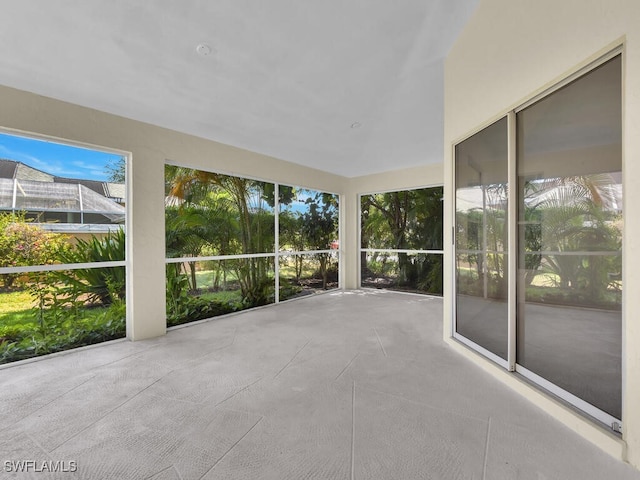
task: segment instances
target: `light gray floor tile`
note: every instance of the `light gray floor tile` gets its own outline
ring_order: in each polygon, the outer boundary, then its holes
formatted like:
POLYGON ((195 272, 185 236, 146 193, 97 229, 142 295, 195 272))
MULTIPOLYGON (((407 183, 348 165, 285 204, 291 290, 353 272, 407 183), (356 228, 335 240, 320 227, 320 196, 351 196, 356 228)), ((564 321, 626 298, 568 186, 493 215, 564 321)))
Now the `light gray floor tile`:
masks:
POLYGON ((484 456, 484 449, 488 422, 432 410, 399 397, 361 389, 356 382, 354 387, 355 405, 355 437, 354 446, 356 478, 412 478, 437 479, 462 479, 481 478, 484 456))
POLYGON ((349 478, 350 470, 352 427, 352 395, 350 390, 338 385, 328 385, 293 394, 289 400, 260 421, 251 432, 228 453, 204 478, 209 479, 227 478, 250 479, 298 479, 302 478, 319 479, 349 478))
POLYGON ((139 342, 114 343, 0 370, 0 460, 78 461, 77 473, 7 475, 0 471, 0 478, 45 478, 193 480, 208 479, 485 479, 640 479, 640 473, 599 451, 455 352, 442 341, 442 299, 376 291, 335 292, 233 315, 170 331, 165 337, 139 342))
POLYGON ((542 414, 531 416, 528 420, 524 419, 519 426, 496 419, 492 419, 491 423, 487 453, 486 478, 500 480, 563 480, 569 478, 589 480, 614 479, 618 480, 637 479, 639 474, 629 466, 596 449, 581 438, 577 438, 575 434, 542 414))

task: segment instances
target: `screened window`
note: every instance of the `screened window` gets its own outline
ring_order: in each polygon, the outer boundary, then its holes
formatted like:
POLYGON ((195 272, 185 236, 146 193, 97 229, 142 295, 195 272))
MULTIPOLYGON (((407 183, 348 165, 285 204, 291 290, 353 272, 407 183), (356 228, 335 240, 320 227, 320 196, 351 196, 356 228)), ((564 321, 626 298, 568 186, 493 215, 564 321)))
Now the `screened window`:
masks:
POLYGON ((329 193, 175 166, 165 166, 165 218, 167 267, 167 321, 170 326, 324 291, 338 287, 339 242, 338 231, 338 196, 329 193))
POLYGON ((339 246, 339 199, 338 195, 305 188, 279 185, 279 276, 280 300, 308 295, 314 292, 338 288, 339 246))
POLYGON ((125 224, 126 220, 126 156, 118 153, 0 132, 0 144, 5 158, 0 161, 0 311, 0 362, 8 362, 125 336, 126 304, 125 224), (113 189, 120 193, 117 199, 110 194, 113 189))
POLYGON ((384 288, 415 293, 442 294, 442 186, 418 189, 361 195, 360 259, 361 273, 361 287, 384 288))

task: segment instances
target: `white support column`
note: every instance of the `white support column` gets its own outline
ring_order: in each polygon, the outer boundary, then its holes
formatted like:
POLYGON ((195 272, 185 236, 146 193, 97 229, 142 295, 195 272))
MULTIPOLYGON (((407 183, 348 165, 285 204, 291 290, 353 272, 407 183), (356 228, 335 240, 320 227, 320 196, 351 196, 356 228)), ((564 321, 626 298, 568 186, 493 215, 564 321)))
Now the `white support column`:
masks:
POLYGON ((345 279, 343 286, 346 289, 354 289, 358 288, 358 244, 359 240, 358 233, 358 221, 359 217, 358 198, 358 194, 348 189, 348 195, 344 195, 345 200, 341 209, 344 209, 345 228, 342 233, 341 244, 344 244, 341 248, 341 254, 344 258, 345 279))
POLYGON ((344 249, 345 251, 344 238, 346 215, 345 201, 346 195, 342 193, 339 197, 339 226, 338 235, 339 245, 338 252, 339 258, 338 269, 339 289, 345 289, 346 282, 345 281, 345 258, 344 249))
POLYGON ((166 334, 166 266, 163 260, 166 256, 165 245, 164 200, 164 159, 154 150, 141 149, 130 161, 127 171, 127 218, 126 222, 127 246, 127 337, 132 340, 140 340, 160 336, 166 334))

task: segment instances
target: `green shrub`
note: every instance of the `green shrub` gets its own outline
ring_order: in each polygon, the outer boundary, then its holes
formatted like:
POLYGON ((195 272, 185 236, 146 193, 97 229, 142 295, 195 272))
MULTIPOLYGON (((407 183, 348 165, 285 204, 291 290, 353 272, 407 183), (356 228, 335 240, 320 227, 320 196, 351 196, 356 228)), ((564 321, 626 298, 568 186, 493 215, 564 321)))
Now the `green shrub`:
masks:
POLYGON ((299 285, 293 283, 288 279, 280 276, 280 281, 279 300, 282 301, 295 297, 303 291, 303 287, 299 285))
MULTIPOLYGON (((67 241, 68 237, 64 235, 48 232, 36 225, 29 224, 23 214, 3 213, 0 217, 0 267, 9 267, 54 264, 69 248, 67 241)), ((20 274, 6 274, 2 276, 3 287, 11 288, 20 274)))
POLYGON ((85 308, 76 315, 58 315, 51 318, 49 310, 45 315, 45 321, 40 324, 31 324, 0 327, 0 363, 6 363, 102 342, 124 337, 126 328, 126 308, 124 302, 116 301, 107 308, 85 308))
MULTIPOLYGON (((54 280, 61 283, 57 288, 57 296, 61 298, 71 298, 76 299, 82 295, 86 295, 88 302, 97 303, 107 306, 117 300, 124 300, 126 291, 125 274, 125 267, 104 267, 100 268, 80 269, 55 272, 54 280)), ((125 261, 125 233, 123 229, 108 234, 103 238, 92 237, 88 241, 79 239, 74 246, 60 253, 58 257, 62 263, 83 263, 117 261, 125 261)))
POLYGON ((6 325, 0 326, 0 343, 9 342, 17 342, 29 337, 37 332, 37 327, 33 324, 27 324, 25 325, 20 324, 16 325, 6 325))
MULTIPOLYGON (((97 268, 47 272, 41 271, 22 276, 29 279, 28 290, 35 301, 30 318, 24 323, 0 326, 0 364, 124 337, 126 330, 125 282, 125 267, 105 267, 97 268)), ((0 215, 0 266, 41 265, 55 263, 86 263, 112 261, 123 261, 125 257, 125 235, 122 229, 103 238, 93 237, 89 240, 77 240, 76 245, 68 245, 66 236, 48 233, 36 226, 27 224, 23 215, 0 215)), ((3 276, 5 287, 10 286, 18 276, 3 276)))
POLYGON ((213 317, 237 311, 240 308, 233 302, 222 302, 196 296, 189 294, 189 282, 186 274, 181 273, 177 264, 172 264, 167 267, 166 296, 166 304, 167 326, 173 326, 194 321, 213 317))
POLYGON ((219 302, 207 300, 199 297, 189 295, 187 298, 181 300, 175 309, 167 309, 167 326, 173 326, 226 314, 231 313, 237 310, 236 306, 219 302))

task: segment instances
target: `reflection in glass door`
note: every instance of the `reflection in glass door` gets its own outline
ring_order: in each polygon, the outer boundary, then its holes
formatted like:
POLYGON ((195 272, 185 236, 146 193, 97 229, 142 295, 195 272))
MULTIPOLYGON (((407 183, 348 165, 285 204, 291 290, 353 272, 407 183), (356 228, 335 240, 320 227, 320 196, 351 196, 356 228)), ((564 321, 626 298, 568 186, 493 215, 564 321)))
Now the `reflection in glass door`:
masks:
POLYGON ((517 372, 599 420, 612 426, 622 419, 622 232, 623 226, 622 193, 622 91, 621 56, 617 54, 569 82, 459 143, 455 148, 455 337, 502 365, 517 372), (509 270, 507 258, 517 260, 509 270), (513 209, 508 213, 509 198, 513 209))
POLYGON ((508 163, 507 138, 507 118, 505 117, 456 146, 456 333, 506 361, 508 352, 507 329, 508 308, 507 301, 508 278, 507 257, 507 171, 508 163))
POLYGON ((622 270, 621 62, 618 56, 517 114, 518 144, 517 165, 519 184, 519 272, 517 324, 517 363, 532 373, 619 419, 621 415, 621 332, 622 270))

